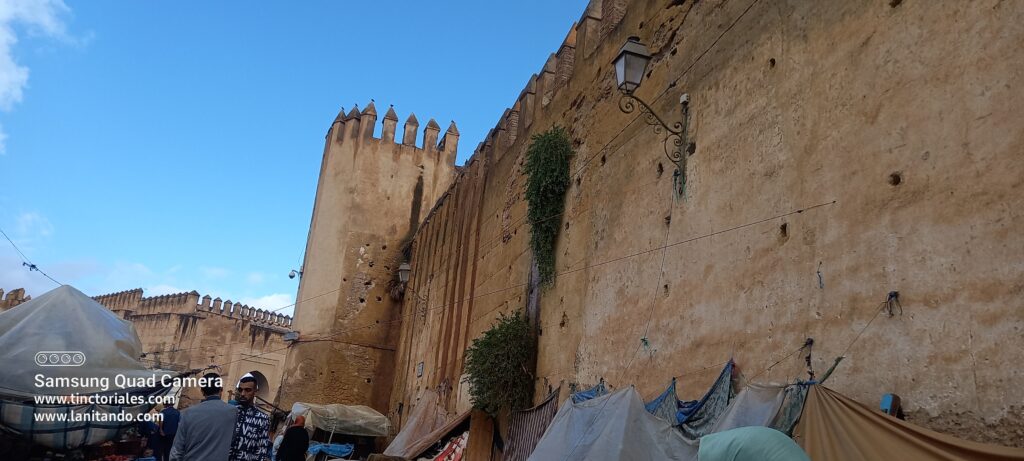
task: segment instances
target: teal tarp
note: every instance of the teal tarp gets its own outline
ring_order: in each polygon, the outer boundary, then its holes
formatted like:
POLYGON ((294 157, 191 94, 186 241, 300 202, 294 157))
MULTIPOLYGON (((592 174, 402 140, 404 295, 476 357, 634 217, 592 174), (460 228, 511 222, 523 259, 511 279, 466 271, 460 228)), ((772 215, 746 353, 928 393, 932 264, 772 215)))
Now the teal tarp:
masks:
POLYGON ((760 426, 748 426, 707 435, 701 438, 698 455, 698 461, 811 461, 806 453, 791 439, 781 432, 774 429, 760 426))

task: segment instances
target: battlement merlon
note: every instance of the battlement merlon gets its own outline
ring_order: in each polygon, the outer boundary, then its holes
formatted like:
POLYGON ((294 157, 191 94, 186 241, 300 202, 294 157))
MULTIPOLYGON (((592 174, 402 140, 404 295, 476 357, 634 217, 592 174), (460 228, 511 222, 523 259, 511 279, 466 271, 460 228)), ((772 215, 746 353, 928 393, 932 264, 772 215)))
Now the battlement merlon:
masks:
MULTIPOLYGON (((380 137, 376 138, 373 134, 377 124, 377 114, 375 103, 373 99, 361 112, 357 104, 346 115, 343 108, 335 118, 327 135, 327 139, 334 143, 354 143, 377 142, 388 144, 398 144, 397 135, 398 116, 393 106, 389 107, 381 122, 382 126, 380 137)), ((456 157, 459 134, 453 122, 443 135, 439 124, 433 119, 424 127, 422 145, 418 140, 420 124, 414 113, 410 113, 404 124, 400 145, 411 147, 428 153, 443 152, 439 157, 453 165, 456 157)))
POLYGON ((220 297, 213 299, 209 294, 201 297, 197 291, 185 292, 148 297, 142 297, 144 291, 140 288, 92 297, 99 303, 114 311, 125 310, 131 310, 135 315, 156 314, 186 314, 193 315, 197 312, 220 315, 232 318, 285 327, 289 327, 293 319, 289 316, 280 315, 273 317, 266 315, 261 316, 257 315, 258 310, 241 303, 234 303, 229 300, 222 302, 220 297))
POLYGON ((290 328, 293 320, 291 316, 273 313, 275 311, 267 311, 255 308, 239 302, 234 304, 231 300, 223 301, 219 298, 211 298, 210 295, 205 295, 198 304, 195 305, 195 311, 223 316, 236 319, 248 321, 257 324, 262 324, 290 328))

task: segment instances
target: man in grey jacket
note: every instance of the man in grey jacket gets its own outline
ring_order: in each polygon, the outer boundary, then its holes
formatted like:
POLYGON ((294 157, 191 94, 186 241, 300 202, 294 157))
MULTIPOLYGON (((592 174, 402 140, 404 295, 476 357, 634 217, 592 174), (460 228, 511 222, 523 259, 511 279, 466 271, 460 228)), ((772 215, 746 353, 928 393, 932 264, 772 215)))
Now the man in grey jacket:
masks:
POLYGON ((170 454, 170 461, 227 461, 231 446, 238 412, 236 408, 222 401, 220 397, 223 387, 221 377, 215 373, 208 373, 202 377, 206 384, 200 388, 205 398, 202 402, 183 411, 170 454))

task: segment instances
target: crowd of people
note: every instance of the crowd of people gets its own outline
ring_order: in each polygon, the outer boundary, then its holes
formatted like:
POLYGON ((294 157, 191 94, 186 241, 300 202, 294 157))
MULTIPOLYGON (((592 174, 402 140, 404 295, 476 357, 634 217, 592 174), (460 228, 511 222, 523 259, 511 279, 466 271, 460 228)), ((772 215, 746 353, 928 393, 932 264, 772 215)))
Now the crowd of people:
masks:
POLYGON ((173 407, 157 408, 163 419, 158 423, 144 423, 140 430, 147 440, 147 444, 142 461, 282 461, 294 461, 305 460, 305 454, 309 444, 309 436, 304 427, 304 418, 300 415, 293 425, 286 430, 279 447, 273 450, 270 435, 270 417, 255 405, 258 382, 251 376, 245 376, 240 380, 230 403, 221 400, 223 389, 221 378, 217 373, 207 373, 204 377, 209 385, 200 389, 203 395, 202 401, 180 412, 173 407))

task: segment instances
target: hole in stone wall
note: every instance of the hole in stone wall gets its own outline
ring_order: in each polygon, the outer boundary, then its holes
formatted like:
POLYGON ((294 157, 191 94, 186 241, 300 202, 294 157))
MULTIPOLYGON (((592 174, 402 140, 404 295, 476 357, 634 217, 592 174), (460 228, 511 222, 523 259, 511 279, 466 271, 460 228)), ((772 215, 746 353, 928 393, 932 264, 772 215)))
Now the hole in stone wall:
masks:
POLYGON ((364 282, 364 286, 371 286, 373 285, 373 281, 372 280, 368 280, 364 282))
POLYGON ((382 297, 381 296, 377 296, 376 299, 377 302, 381 302, 382 301, 382 297))
POLYGON ((367 383, 371 383, 372 379, 371 381, 371 378, 366 378, 365 381, 367 383))
POLYGON ((671 57, 676 55, 678 50, 674 47, 670 52, 671 57))
POLYGON ((579 187, 581 184, 581 176, 577 176, 575 182, 577 187, 579 187))
POLYGON ((779 228, 780 236, 783 240, 788 238, 788 223, 782 223, 779 228))
POLYGON ((897 186, 901 184, 902 182, 902 176, 901 172, 896 171, 898 172, 894 172, 889 175, 888 183, 893 186, 897 186))
POLYGON ((768 60, 768 64, 770 68, 774 68, 776 66, 776 62, 775 58, 771 58, 768 60))
POLYGON ((643 21, 639 23, 639 27, 637 28, 642 29, 643 29, 644 25, 644 22, 643 21))
POLYGON ((381 249, 384 250, 388 249, 387 248, 387 245, 382 245, 381 249))
POLYGON ((358 299, 360 304, 364 304, 366 302, 364 297, 363 299, 362 297, 358 299))
POLYGON ((902 2, 902 0, 890 0, 889 2, 889 6, 893 8, 898 7, 902 2))
POLYGON ((601 165, 605 165, 606 163, 606 155, 602 154, 600 161, 601 165))
POLYGON ((659 177, 660 178, 664 172, 664 167, 662 163, 660 161, 657 165, 657 177, 659 177))
POLYGON ((347 278, 343 278, 343 282, 347 282, 347 278))
POLYGON ((663 289, 666 296, 668 295, 670 290, 669 291, 669 286, 668 284, 664 284, 663 289))
POLYGON ((689 155, 693 155, 695 153, 696 149, 696 143, 694 142, 690 142, 687 146, 686 150, 689 155))
POLYGON ((372 268, 373 266, 374 268, 374 262, 372 261, 371 260, 368 264, 368 266, 372 268))

